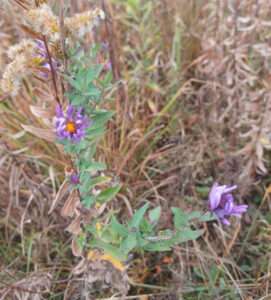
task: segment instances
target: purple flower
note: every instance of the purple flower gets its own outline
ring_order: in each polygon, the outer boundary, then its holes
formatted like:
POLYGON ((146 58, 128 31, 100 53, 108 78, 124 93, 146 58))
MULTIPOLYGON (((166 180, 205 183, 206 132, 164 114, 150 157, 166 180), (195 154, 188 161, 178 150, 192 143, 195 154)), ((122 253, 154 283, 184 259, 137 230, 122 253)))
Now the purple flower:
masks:
POLYGON ((83 113, 83 108, 76 109, 73 105, 69 105, 65 114, 59 104, 56 109, 56 113, 55 126, 56 133, 59 139, 64 140, 66 139, 76 143, 80 142, 82 138, 84 138, 86 134, 86 130, 90 125, 90 121, 88 117, 83 113))
POLYGON ((78 184, 79 184, 80 180, 79 179, 79 175, 75 172, 73 172, 70 177, 70 182, 75 185, 78 184))
POLYGON ((105 71, 109 71, 112 70, 112 63, 109 61, 105 63, 103 67, 105 71))
POLYGON ((242 214, 246 212, 248 207, 247 205, 237 205, 234 203, 234 199, 232 193, 230 193, 238 187, 236 186, 218 185, 218 183, 214 183, 210 191, 209 196, 208 203, 208 207, 211 212, 214 212, 221 222, 226 225, 230 225, 229 218, 231 216, 235 216, 239 218, 241 218, 242 214))
MULTIPOLYGON (((40 63, 39 62, 40 67, 44 68, 45 70, 49 72, 51 69, 45 45, 43 41, 36 39, 35 41, 37 49, 37 53, 35 56, 40 63)), ((60 67, 60 65, 58 61, 52 57, 51 56, 52 66, 54 69, 55 70, 60 67)), ((40 72, 40 73, 42 76, 47 78, 48 76, 49 75, 44 72, 40 72)))

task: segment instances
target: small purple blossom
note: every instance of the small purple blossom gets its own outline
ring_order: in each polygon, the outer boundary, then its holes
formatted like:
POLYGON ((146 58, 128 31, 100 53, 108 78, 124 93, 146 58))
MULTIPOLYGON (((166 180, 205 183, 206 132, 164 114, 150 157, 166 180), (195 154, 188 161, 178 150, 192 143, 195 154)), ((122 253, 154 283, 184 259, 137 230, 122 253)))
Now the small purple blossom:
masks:
POLYGON ((112 63, 109 61, 105 63, 103 67, 105 71, 109 71, 112 70, 112 63))
MULTIPOLYGON (((35 41, 37 48, 37 52, 36 57, 41 61, 40 66, 41 67, 45 69, 45 70, 49 72, 51 69, 45 45, 43 41, 36 39, 35 41)), ((51 56, 52 66, 54 69, 55 70, 59 68, 60 66, 60 65, 57 60, 52 57, 51 56)), ((44 72, 40 72, 40 73, 43 77, 47 78, 48 76, 49 75, 44 72)))
POLYGON ((246 212, 248 207, 247 205, 236 205, 234 202, 234 198, 231 192, 237 188, 236 184, 232 186, 222 185, 217 184, 219 183, 214 183, 210 191, 209 196, 208 203, 208 207, 210 211, 215 213, 219 220, 225 225, 230 225, 229 218, 231 216, 235 216, 239 218, 241 218, 242 214, 246 212))
POLYGON ((79 184, 80 180, 79 179, 79 175, 75 172, 73 172, 70 177, 70 182, 75 185, 78 184, 79 184))
POLYGON ((71 105, 68 106, 66 113, 63 112, 62 108, 58 105, 56 109, 55 127, 56 133, 59 139, 64 140, 66 139, 76 143, 80 142, 82 138, 84 138, 86 134, 86 130, 90 125, 90 121, 88 117, 84 115, 83 108, 78 108, 78 109, 71 105))

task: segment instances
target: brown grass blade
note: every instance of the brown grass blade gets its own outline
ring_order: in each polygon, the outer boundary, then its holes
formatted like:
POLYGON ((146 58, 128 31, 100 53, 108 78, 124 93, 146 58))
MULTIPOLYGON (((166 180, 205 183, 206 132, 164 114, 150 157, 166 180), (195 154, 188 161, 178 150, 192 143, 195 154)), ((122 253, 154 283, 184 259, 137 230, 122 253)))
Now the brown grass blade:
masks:
POLYGON ((37 128, 37 127, 26 125, 21 124, 22 128, 26 131, 30 133, 31 133, 37 137, 47 140, 49 142, 55 142, 56 139, 55 134, 52 129, 37 128))
POLYGON ((48 214, 51 214, 53 211, 55 207, 59 200, 61 200, 64 196, 68 190, 69 185, 67 180, 65 180, 60 187, 57 193, 55 198, 52 203, 50 208, 48 214))

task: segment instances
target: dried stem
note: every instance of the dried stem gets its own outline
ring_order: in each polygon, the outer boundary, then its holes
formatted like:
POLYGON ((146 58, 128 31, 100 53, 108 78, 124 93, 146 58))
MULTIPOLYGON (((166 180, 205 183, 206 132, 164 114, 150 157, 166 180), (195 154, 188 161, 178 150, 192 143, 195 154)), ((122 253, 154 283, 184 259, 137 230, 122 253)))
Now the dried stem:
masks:
POLYGON ((60 98, 59 100, 58 93, 57 84, 55 72, 53 65, 51 56, 48 45, 47 41, 45 36, 43 36, 43 39, 44 43, 48 58, 51 72, 52 76, 52 78, 55 94, 55 98, 58 104, 61 105, 60 98))
POLYGON ((60 14, 59 18, 60 22, 60 32, 61 46, 63 55, 64 65, 64 69, 66 72, 67 68, 67 56, 65 48, 65 40, 64 23, 64 13, 65 7, 64 0, 60 0, 60 14))
POLYGON ((36 291, 28 289, 23 287, 15 286, 12 284, 10 284, 0 280, 0 283, 4 285, 4 289, 13 289, 21 291, 26 293, 33 294, 41 294, 41 292, 40 291, 36 291))
MULTIPOLYGON (((106 1, 102 0, 101 3, 102 8, 105 13, 106 17, 105 22, 105 27, 107 38, 109 42, 109 53, 112 66, 112 69, 114 80, 118 82, 120 80, 121 76, 119 65, 120 67, 120 65, 118 57, 116 41, 114 24, 112 21, 110 10, 106 1)), ((126 95, 124 87, 122 83, 120 81, 118 90, 119 96, 116 103, 117 107, 117 112, 121 112, 120 111, 121 106, 119 101, 124 102, 126 98, 126 95)))
POLYGON ((14 2, 24 9, 27 10, 28 8, 26 5, 19 0, 14 0, 14 2))

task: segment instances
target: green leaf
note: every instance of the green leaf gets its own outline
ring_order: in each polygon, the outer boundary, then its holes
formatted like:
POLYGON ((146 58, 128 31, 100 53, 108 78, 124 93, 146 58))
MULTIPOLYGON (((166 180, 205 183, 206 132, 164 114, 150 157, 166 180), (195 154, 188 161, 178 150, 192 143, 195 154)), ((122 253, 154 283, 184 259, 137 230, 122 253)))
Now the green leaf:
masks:
POLYGON ((81 106, 87 103, 87 98, 85 97, 81 94, 79 95, 74 95, 76 96, 72 97, 71 104, 75 106, 81 106))
POLYGON ((214 213, 208 212, 202 215, 198 218, 200 220, 198 221, 205 222, 212 221, 217 219, 216 215, 214 213))
POLYGON ((187 225, 189 220, 189 219, 186 213, 181 210, 180 208, 172 207, 171 209, 174 215, 174 224, 175 228, 179 228, 187 225))
POLYGON ((92 161, 81 161, 80 164, 80 168, 81 172, 93 172, 102 171, 106 169, 106 165, 104 163, 92 161))
POLYGON ((121 188, 121 186, 116 186, 114 187, 110 187, 102 191, 97 197, 97 202, 102 203, 107 202, 113 199, 119 191, 121 188))
POLYGON ((187 216, 189 220, 196 219, 200 218, 202 216, 202 212, 197 211, 193 211, 189 213, 188 212, 187 216))
POLYGON ((87 148, 89 144, 86 140, 83 140, 79 143, 73 143, 71 142, 65 143, 64 147, 64 151, 68 153, 76 153, 78 154, 83 150, 87 148))
POLYGON ((101 82, 102 86, 104 87, 102 88, 108 88, 108 86, 111 87, 109 86, 113 79, 113 75, 111 71, 107 73, 101 82))
POLYGON ((143 248, 149 244, 149 241, 148 241, 141 236, 140 233, 137 233, 137 247, 140 249, 145 249, 143 248))
POLYGON ((205 186, 197 186, 196 189, 197 193, 199 193, 201 197, 205 197, 204 198, 208 196, 210 188, 205 186))
POLYGON ((129 228, 137 228, 138 230, 140 223, 141 223, 146 212, 149 206, 149 203, 146 203, 144 206, 137 210, 133 216, 131 221, 129 223, 129 228))
POLYGON ((93 123, 92 128, 98 127, 102 127, 111 119, 114 114, 112 111, 108 111, 100 110, 101 111, 97 111, 92 114, 91 119, 93 123))
POLYGON ((140 226, 140 230, 144 233, 148 233, 150 234, 153 230, 154 225, 150 224, 145 218, 141 221, 140 226))
POLYGON ((176 243, 183 243, 183 242, 195 240, 203 234, 204 230, 192 230, 187 228, 187 229, 182 230, 177 233, 175 238, 174 239, 176 243))
POLYGON ((90 160, 93 159, 93 158, 95 154, 97 149, 97 145, 96 141, 89 141, 89 147, 84 150, 85 151, 80 154, 80 158, 81 158, 86 161, 86 160, 90 160))
POLYGON ((100 74, 103 69, 103 65, 101 64, 93 66, 91 66, 88 70, 86 76, 87 82, 91 82, 97 78, 98 78, 100 74))
MULTIPOLYGON (((108 225, 105 231, 104 227, 103 229, 101 238, 104 242, 109 243, 113 245, 119 242, 119 236, 113 231, 111 229, 108 225)), ((97 236, 97 231, 96 234, 97 236)))
POLYGON ((152 251, 156 252, 156 251, 160 252, 165 251, 170 251, 172 246, 173 246, 173 243, 169 241, 158 241, 156 242, 148 243, 144 248, 144 250, 148 251, 152 251))
POLYGON ((90 97, 91 99, 95 100, 101 96, 101 91, 97 88, 95 86, 91 86, 91 84, 88 88, 88 89, 85 93, 84 91, 84 96, 90 97))
POLYGON ((81 82, 77 81, 79 80, 68 78, 66 75, 66 78, 70 85, 77 90, 80 91, 82 90, 81 82))
POLYGON ((76 106, 80 106, 86 103, 87 103, 87 101, 86 97, 82 96, 82 93, 81 93, 77 91, 72 91, 74 92, 65 93, 65 95, 69 100, 72 105, 76 106))
POLYGON ((135 233, 131 233, 133 234, 129 234, 125 240, 121 243, 120 248, 121 252, 122 252, 126 255, 128 255, 130 251, 134 249, 137 245, 137 237, 135 233))
POLYGON ((197 239, 198 237, 202 235, 203 231, 204 230, 192 230, 187 228, 185 230, 177 232, 176 235, 171 238, 170 239, 170 234, 168 234, 169 239, 165 240, 159 240, 159 238, 163 238, 163 236, 168 236, 165 234, 161 235, 161 237, 157 236, 158 241, 152 240, 154 241, 149 241, 148 245, 147 245, 143 248, 147 251, 167 251, 171 249, 174 245, 182 243, 188 241, 197 239))
POLYGON ((96 201, 96 197, 91 195, 84 197, 82 201, 82 203, 84 206, 85 207, 89 209, 96 201))
POLYGON ((149 212, 149 218, 152 223, 157 223, 159 220, 161 213, 161 207, 159 206, 153 209, 149 212))
POLYGON ((78 244, 80 247, 80 249, 83 249, 84 246, 86 241, 86 235, 84 234, 80 234, 77 238, 76 240, 78 244))
POLYGON ((126 5, 127 3, 126 8, 127 12, 135 17, 137 12, 140 7, 139 5, 140 1, 141 0, 126 0, 126 5))
MULTIPOLYGON (((95 187, 96 185, 106 183, 110 180, 110 178, 105 176, 99 176, 92 178, 91 179, 91 175, 85 172, 82 174, 80 174, 80 180, 81 184, 79 188, 80 193, 84 194, 88 193, 91 189, 95 187)), ((98 201, 98 196, 97 199, 98 201)))
POLYGON ((110 227, 110 228, 120 236, 123 237, 128 237, 126 236, 130 233, 129 232, 125 226, 119 223, 115 216, 113 216, 111 220, 110 227))
POLYGON ((96 139, 104 135, 105 131, 105 128, 103 126, 99 127, 94 126, 90 126, 87 130, 87 139, 94 140, 92 139, 96 139))

